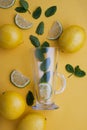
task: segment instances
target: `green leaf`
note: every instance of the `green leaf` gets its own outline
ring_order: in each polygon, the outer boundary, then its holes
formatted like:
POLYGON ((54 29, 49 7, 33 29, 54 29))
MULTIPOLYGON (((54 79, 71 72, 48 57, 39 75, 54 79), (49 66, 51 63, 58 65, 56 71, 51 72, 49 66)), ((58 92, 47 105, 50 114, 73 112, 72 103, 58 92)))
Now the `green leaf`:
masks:
POLYGON ((50 65, 51 61, 49 57, 47 58, 41 63, 40 68, 42 71, 47 71, 50 65))
POLYGON ((43 42, 43 44, 41 45, 41 49, 43 53, 47 53, 49 49, 48 47, 50 46, 48 42, 47 41, 43 42))
POLYGON ((72 65, 68 64, 65 66, 65 67, 68 72, 70 73, 74 73, 74 69, 72 65))
POLYGON ((86 75, 85 71, 81 70, 78 65, 77 67, 76 65, 75 70, 75 75, 79 77, 82 77, 86 75))
POLYGON ((37 48, 35 52, 35 54, 36 58, 40 61, 44 61, 45 57, 43 53, 41 48, 37 48))
POLYGON ((30 35, 30 40, 32 44, 36 47, 39 47, 40 46, 40 42, 38 38, 32 35, 30 35))
POLYGON ((33 18, 38 19, 40 16, 42 12, 42 10, 40 6, 36 8, 32 15, 33 18))
POLYGON ((32 92, 30 91, 29 91, 26 97, 26 99, 27 105, 32 106, 34 102, 34 97, 32 92))
POLYGON ((49 49, 45 47, 42 47, 41 49, 42 53, 47 53, 49 49))
POLYGON ((16 7, 15 10, 20 13, 25 13, 27 11, 23 8, 25 7, 16 7))
POLYGON ((50 71, 46 72, 45 72, 41 78, 40 81, 40 83, 45 83, 49 81, 50 79, 50 71))
POLYGON ((50 46, 48 42, 46 41, 42 43, 44 44, 41 45, 41 47, 49 47, 50 46))
POLYGON ((24 0, 20 0, 20 5, 27 11, 29 7, 28 2, 24 0))
POLYGON ((78 77, 82 77, 86 75, 86 72, 80 69, 81 68, 77 65, 75 68, 75 70, 72 65, 68 64, 65 66, 65 67, 68 72, 73 73, 67 77, 73 76, 71 75, 73 74, 78 77))
POLYGON ((44 32, 44 22, 40 22, 36 30, 36 32, 38 35, 42 35, 44 32))
POLYGON ((52 6, 50 7, 45 11, 45 15, 46 17, 50 17, 50 16, 54 15, 57 9, 57 7, 56 6, 52 6))

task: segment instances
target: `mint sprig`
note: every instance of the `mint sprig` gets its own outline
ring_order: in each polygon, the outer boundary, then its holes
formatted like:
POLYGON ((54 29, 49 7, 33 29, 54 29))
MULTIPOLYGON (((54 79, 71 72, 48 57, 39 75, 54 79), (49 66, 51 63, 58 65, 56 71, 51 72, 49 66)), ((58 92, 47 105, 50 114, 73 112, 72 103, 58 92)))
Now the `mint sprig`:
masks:
POLYGON ((19 1, 21 6, 20 7, 16 7, 15 10, 20 13, 24 13, 28 11, 31 15, 31 13, 29 9, 29 5, 27 1, 25 0, 21 0, 19 1))
POLYGON ((70 64, 66 64, 65 68, 67 72, 71 73, 72 74, 68 76, 68 78, 72 76, 73 74, 78 77, 84 77, 86 74, 86 72, 81 69, 80 69, 79 65, 75 66, 75 68, 71 65, 70 64))

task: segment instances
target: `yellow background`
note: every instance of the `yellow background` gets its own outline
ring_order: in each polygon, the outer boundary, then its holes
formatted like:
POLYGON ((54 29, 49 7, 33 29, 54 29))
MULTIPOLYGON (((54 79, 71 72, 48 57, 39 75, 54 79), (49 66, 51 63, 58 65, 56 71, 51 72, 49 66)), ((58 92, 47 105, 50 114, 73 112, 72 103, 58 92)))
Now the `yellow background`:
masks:
MULTIPOLYGON (((38 37, 41 42, 41 43, 46 40, 46 35, 52 24, 55 20, 60 20, 62 24, 64 29, 70 25, 76 24, 82 26, 86 31, 87 33, 87 0, 71 0, 73 1, 67 0, 31 0, 27 1, 29 2, 31 12, 33 12, 34 11, 36 7, 41 6, 42 8, 42 14, 40 18, 36 20, 32 18, 32 17, 28 12, 21 15, 28 20, 32 22, 33 22, 33 27, 30 29, 26 30, 22 30, 24 38, 24 43, 19 46, 16 48, 11 50, 7 50, 0 48, 0 93, 6 90, 12 90, 17 91, 23 95, 26 99, 26 95, 29 89, 32 89, 33 84, 33 80, 31 75, 32 71, 30 68, 31 62, 30 58, 29 49, 33 47, 30 42, 29 39, 29 35, 33 34, 34 35, 38 36, 37 35, 35 34, 35 30, 37 26, 40 21, 44 21, 45 25, 45 33, 41 36, 39 36, 38 37), (9 77, 10 73, 13 69, 16 69, 20 71, 31 79, 31 83, 27 87, 23 89, 19 89, 13 86, 10 82, 10 81, 9 77), (58 9, 55 15, 49 18, 44 17, 44 12, 47 8, 51 6, 52 5, 56 5, 58 9)), ((65 75, 67 82, 67 86, 65 92, 57 96, 55 96, 55 101, 60 107, 60 109, 52 111, 38 111, 45 115, 47 119, 46 130, 87 130, 87 80, 87 76, 86 76, 82 78, 78 78, 74 76, 73 76, 69 78, 66 77, 70 74, 65 71, 65 66, 68 62, 74 66, 78 65, 87 72, 87 57, 86 59, 87 53, 87 39, 85 43, 85 44, 81 50, 73 54, 70 54, 60 53, 60 59, 59 66, 58 70, 65 75)), ((14 17, 17 12, 13 9, 19 5, 19 1, 17 0, 16 0, 15 5, 8 9, 1 9, 0 7, 0 25, 7 24, 7 23, 14 24, 14 17)), ((16 130, 16 128, 18 124, 22 117, 16 120, 12 121, 7 120, 0 116, 0 130, 16 130)), ((57 41, 47 41, 50 42, 51 46, 57 46, 57 41)), ((30 107, 26 105, 26 110, 24 114, 29 113, 29 111, 32 111, 30 107)))

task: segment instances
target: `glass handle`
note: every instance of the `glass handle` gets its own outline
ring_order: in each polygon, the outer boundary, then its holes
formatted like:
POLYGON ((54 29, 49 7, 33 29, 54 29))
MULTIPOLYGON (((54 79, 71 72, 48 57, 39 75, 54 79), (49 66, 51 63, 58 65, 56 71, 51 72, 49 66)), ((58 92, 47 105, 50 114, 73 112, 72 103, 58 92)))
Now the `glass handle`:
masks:
POLYGON ((66 86, 66 80, 64 75, 62 74, 60 74, 56 72, 56 76, 60 78, 61 80, 61 86, 59 90, 55 90, 54 94, 55 92, 55 94, 59 94, 63 92, 65 90, 66 86))

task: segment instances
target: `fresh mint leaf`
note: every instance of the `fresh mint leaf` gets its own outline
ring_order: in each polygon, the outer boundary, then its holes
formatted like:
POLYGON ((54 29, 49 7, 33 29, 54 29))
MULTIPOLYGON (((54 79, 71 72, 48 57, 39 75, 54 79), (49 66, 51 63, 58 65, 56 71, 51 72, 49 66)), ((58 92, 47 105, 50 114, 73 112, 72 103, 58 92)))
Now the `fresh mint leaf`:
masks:
POLYGON ((29 10, 29 5, 27 1, 25 0, 21 0, 19 1, 21 6, 20 7, 16 7, 15 10, 20 13, 24 13, 28 11, 30 14, 31 12, 29 10))
POLYGON ((43 53, 47 53, 49 49, 45 47, 41 47, 42 54, 43 53))
POLYGON ((48 42, 46 41, 42 43, 44 44, 41 45, 41 47, 49 47, 50 46, 48 42))
POLYGON ((72 74, 68 76, 68 78, 72 76, 73 74, 78 77, 82 77, 86 75, 86 72, 81 69, 80 68, 78 64, 75 68, 71 65, 69 64, 68 63, 65 67, 68 72, 72 74))
POLYGON ((25 13, 27 11, 22 7, 16 7, 15 10, 20 13, 25 13))
POLYGON ((26 99, 27 105, 32 106, 34 102, 34 96, 32 92, 30 90, 27 94, 26 99))
POLYGON ((36 36, 30 35, 30 40, 32 44, 36 47, 39 47, 40 46, 40 42, 38 38, 36 36))
POLYGON ((81 70, 79 66, 76 66, 75 69, 75 75, 79 77, 82 77, 86 75, 85 71, 81 70))
POLYGON ((50 16, 54 15, 57 9, 57 6, 53 6, 49 7, 45 12, 45 16, 47 17, 51 17, 50 16))
POLYGON ((41 48, 41 49, 43 53, 47 53, 49 49, 48 47, 50 46, 48 42, 46 41, 42 43, 41 48))
POLYGON ((35 54, 36 58, 40 61, 44 61, 45 57, 43 53, 42 48, 37 48, 35 52, 35 54))
POLYGON ((28 2, 24 0, 20 0, 20 5, 27 11, 29 7, 28 2))
POLYGON ((36 32, 38 35, 42 35, 44 32, 44 22, 40 22, 36 30, 36 32))
POLYGON ((50 78, 50 71, 46 72, 45 72, 41 78, 40 81, 40 83, 44 83, 49 82, 50 78))
POLYGON ((36 8, 32 14, 32 16, 34 19, 38 19, 40 16, 42 12, 42 10, 40 6, 36 8))
POLYGON ((40 68, 42 71, 47 71, 50 65, 51 61, 49 57, 47 58, 41 63, 40 68))
POLYGON ((65 66, 65 67, 68 72, 70 73, 74 73, 74 69, 72 65, 68 64, 65 66))

